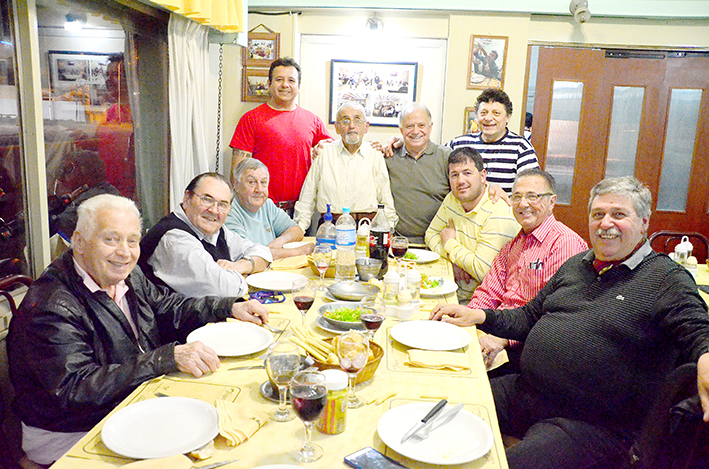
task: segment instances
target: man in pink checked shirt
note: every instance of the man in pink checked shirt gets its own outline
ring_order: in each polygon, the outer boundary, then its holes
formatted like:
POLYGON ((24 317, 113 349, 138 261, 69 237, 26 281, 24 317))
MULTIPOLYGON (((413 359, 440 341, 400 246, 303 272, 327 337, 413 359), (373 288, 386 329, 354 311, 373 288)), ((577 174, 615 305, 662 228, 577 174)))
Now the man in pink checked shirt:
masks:
MULTIPOLYGON (((539 168, 523 170, 515 179, 511 199, 514 217, 522 228, 515 238, 504 246, 494 259, 490 270, 476 290, 468 306, 470 308, 478 308, 507 309, 522 306, 532 299, 562 264, 573 255, 588 249, 587 243, 577 234, 553 217, 553 210, 556 200, 554 177, 539 168)), ((489 335, 482 335, 479 339, 486 366, 490 367, 496 357, 506 346, 510 351, 511 367, 515 366, 518 355, 515 351, 521 349, 521 343, 489 335)))

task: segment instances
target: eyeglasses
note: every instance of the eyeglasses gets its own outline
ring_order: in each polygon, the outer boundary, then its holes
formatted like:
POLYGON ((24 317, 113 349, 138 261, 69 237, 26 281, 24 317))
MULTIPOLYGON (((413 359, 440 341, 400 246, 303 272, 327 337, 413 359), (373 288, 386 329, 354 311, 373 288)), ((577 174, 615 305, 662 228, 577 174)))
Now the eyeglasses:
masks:
POLYGON ((258 301, 263 304, 281 303, 285 301, 285 296, 281 293, 273 291, 259 291, 253 293, 249 295, 250 299, 254 299, 258 301))
POLYGON ((225 201, 219 201, 215 199, 208 195, 200 195, 195 193, 194 195, 198 198, 200 206, 205 209, 210 208, 216 204, 218 212, 223 214, 229 212, 231 208, 231 202, 225 201))
POLYGON ((519 203, 523 198, 532 203, 536 202, 542 197, 554 195, 553 193, 543 193, 539 194, 530 192, 524 194, 518 193, 514 193, 510 198, 513 203, 519 203))
POLYGON ((343 118, 338 120, 338 124, 344 125, 347 126, 351 125, 353 123, 358 126, 361 125, 365 124, 365 120, 359 117, 355 117, 354 119, 347 118, 343 118))

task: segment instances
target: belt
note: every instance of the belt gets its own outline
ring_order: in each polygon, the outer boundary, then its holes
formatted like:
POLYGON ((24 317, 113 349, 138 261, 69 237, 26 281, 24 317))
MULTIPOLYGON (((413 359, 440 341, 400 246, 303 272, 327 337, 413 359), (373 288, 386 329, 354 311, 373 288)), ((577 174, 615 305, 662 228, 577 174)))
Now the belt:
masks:
MULTIPOLYGON (((365 218, 369 219, 371 221, 377 213, 375 210, 374 212, 351 212, 350 214, 354 219, 356 223, 365 218)), ((342 214, 333 213, 333 222, 334 224, 341 215, 342 214)), ((324 221, 323 216, 325 214, 321 213, 320 221, 319 222, 319 226, 324 221)))
POLYGON ((296 201, 281 201, 276 203, 276 206, 286 211, 295 209, 294 208, 294 204, 295 206, 296 201))

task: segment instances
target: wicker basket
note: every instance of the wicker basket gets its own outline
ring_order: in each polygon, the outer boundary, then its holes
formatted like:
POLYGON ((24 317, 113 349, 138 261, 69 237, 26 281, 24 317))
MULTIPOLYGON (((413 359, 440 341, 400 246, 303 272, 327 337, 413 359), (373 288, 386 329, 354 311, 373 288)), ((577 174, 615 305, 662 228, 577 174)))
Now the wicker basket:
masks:
MULTIPOLYGON (((382 348, 379 344, 372 342, 369 343, 372 355, 363 369, 357 376, 356 383, 358 384, 366 381, 372 378, 382 359, 384 353, 382 348)), ((315 365, 319 370, 332 369, 340 369, 339 365, 334 365, 323 363, 315 359, 315 365)), ((331 343, 332 339, 325 339, 326 342, 331 343)))

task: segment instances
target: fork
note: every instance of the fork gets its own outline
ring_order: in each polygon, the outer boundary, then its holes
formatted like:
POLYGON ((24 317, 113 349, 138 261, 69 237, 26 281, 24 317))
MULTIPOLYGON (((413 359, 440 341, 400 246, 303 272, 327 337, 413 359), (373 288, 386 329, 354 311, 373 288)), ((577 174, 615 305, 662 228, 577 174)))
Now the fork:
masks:
POLYGON ((433 429, 438 428, 444 425, 454 418, 460 410, 464 407, 464 403, 459 403, 446 413, 442 413, 432 419, 432 421, 418 432, 412 435, 410 439, 413 443, 417 443, 426 439, 427 439, 433 429))
POLYGON ((275 334, 279 334, 285 331, 283 330, 285 329, 278 329, 274 328, 267 323, 263 322, 262 325, 263 326, 273 333, 275 334))

